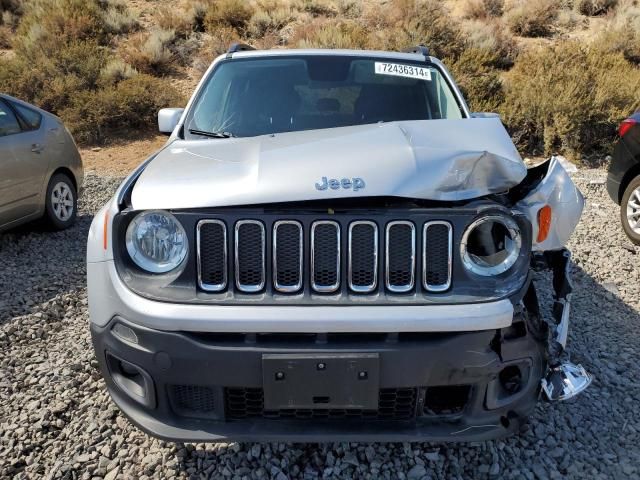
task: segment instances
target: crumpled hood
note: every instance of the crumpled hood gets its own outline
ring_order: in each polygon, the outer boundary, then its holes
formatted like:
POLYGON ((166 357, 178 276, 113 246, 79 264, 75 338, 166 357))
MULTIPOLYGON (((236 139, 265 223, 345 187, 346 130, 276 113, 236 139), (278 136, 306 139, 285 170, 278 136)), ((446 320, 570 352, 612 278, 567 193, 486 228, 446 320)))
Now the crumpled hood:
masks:
POLYGON ((230 139, 177 140, 161 151, 149 164, 139 178, 132 193, 133 209, 176 209, 226 206, 354 197, 391 196, 446 201, 465 200, 507 190, 521 182, 526 174, 526 168, 498 117, 455 120, 434 120, 395 122, 230 139))

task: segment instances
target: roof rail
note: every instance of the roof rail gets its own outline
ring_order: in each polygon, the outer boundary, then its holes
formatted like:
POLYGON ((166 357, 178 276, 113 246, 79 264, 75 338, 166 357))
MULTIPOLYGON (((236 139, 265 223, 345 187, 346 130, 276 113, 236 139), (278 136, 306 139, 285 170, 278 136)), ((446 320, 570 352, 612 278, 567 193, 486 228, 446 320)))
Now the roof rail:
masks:
POLYGON ((419 45, 411 47, 410 47, 403 50, 404 53, 410 53, 421 54, 426 58, 428 58, 430 54, 428 47, 427 47, 423 45, 419 45))
POLYGON ((227 51, 227 58, 229 58, 232 54, 237 52, 244 51, 257 50, 252 46, 247 44, 237 42, 233 43, 232 43, 227 51))

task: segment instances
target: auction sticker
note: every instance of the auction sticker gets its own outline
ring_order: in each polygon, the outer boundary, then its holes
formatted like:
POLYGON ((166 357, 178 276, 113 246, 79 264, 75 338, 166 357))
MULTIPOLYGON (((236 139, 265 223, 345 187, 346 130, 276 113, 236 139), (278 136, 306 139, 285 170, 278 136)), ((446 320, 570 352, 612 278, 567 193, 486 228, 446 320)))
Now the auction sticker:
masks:
POLYGON ((413 78, 431 81, 431 71, 427 68, 411 65, 391 63, 381 62, 375 62, 375 74, 413 78))

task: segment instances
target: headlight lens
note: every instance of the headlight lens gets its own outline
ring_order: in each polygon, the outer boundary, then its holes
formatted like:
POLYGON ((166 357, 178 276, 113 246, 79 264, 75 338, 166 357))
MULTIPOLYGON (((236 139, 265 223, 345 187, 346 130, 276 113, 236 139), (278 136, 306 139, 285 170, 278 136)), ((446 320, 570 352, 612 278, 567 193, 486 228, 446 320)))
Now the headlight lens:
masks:
POLYGON ((487 215, 476 220, 468 227, 463 236, 461 244, 462 261, 465 267, 472 272, 484 276, 494 276, 504 272, 511 268, 517 260, 521 250, 522 242, 521 234, 517 224, 513 219, 502 215, 487 215))
POLYGON ((167 212, 159 211, 147 211, 139 214, 132 220, 127 229, 126 236, 126 246, 131 259, 141 268, 152 273, 166 273, 178 267, 186 257, 188 250, 188 243, 186 233, 184 229, 174 216, 167 212))

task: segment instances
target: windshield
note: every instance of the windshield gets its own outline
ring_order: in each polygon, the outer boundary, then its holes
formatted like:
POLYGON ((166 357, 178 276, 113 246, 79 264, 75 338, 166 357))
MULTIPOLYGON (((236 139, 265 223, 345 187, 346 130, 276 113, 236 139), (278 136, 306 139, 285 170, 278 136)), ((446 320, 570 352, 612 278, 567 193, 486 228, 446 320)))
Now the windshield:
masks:
POLYGON ((392 121, 438 119, 459 119, 463 117, 461 108, 445 78, 435 66, 422 62, 348 56, 298 56, 236 59, 221 62, 207 79, 187 117, 186 130, 192 139, 208 133, 225 134, 220 136, 250 136, 315 129, 322 129, 392 121))

